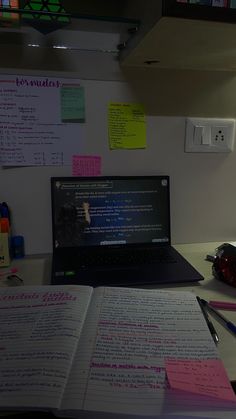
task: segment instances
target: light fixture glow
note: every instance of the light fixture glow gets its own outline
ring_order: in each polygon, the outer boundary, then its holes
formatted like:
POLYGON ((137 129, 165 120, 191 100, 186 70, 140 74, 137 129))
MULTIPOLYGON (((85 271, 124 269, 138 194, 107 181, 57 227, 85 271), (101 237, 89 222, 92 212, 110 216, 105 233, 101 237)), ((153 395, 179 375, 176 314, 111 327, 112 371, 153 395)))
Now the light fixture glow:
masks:
POLYGON ((56 49, 68 49, 68 47, 60 45, 53 45, 53 48, 56 49))
POLYGON ((40 47, 40 45, 38 44, 28 44, 29 47, 40 47))

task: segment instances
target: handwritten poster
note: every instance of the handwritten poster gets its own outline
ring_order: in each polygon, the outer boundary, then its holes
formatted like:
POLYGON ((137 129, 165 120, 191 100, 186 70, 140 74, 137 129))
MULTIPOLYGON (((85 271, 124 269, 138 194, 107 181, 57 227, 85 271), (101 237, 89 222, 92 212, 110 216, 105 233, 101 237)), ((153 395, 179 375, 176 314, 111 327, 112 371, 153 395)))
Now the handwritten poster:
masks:
POLYGON ((73 176, 100 176, 101 174, 101 157, 99 156, 82 156, 74 155, 72 159, 72 172, 73 176))
POLYGON ((182 360, 167 360, 165 363, 167 375, 171 388, 178 389, 207 396, 211 396, 217 398, 236 402, 236 397, 233 391, 225 370, 222 361, 219 359, 191 360, 182 360))
POLYGON ((109 128, 108 126, 110 149, 141 149, 146 148, 146 123, 144 109, 143 105, 139 104, 121 103, 110 103, 108 113, 108 120, 109 128))
MULTIPOLYGON (((82 111, 83 97, 82 90, 75 90, 73 96, 71 92, 71 80, 58 78, 40 77, 9 75, 0 75, 0 164, 5 166, 50 165, 71 165, 72 155, 84 152, 85 145, 84 124, 77 121, 84 118, 84 112, 82 111)), ((80 85, 78 80, 75 85, 80 85)))

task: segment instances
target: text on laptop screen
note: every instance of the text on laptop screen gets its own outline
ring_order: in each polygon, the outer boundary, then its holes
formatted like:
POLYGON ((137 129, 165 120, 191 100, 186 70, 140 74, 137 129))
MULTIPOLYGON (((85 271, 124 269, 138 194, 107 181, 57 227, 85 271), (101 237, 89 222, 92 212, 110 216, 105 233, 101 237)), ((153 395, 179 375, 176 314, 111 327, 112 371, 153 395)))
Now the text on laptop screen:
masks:
POLYGON ((52 178, 52 207, 54 247, 58 248, 84 246, 117 245, 143 243, 169 243, 169 179, 165 176, 147 177, 81 178, 52 178))

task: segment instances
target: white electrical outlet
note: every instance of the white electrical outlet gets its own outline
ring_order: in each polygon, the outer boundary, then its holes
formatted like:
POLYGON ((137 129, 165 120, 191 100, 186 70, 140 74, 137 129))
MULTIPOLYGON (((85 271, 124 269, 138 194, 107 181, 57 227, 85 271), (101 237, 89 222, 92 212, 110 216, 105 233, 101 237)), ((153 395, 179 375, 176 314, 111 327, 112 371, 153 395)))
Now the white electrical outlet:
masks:
POLYGON ((222 126, 218 125, 220 126, 211 126, 211 145, 214 146, 218 147, 222 149, 227 148, 229 145, 229 141, 231 134, 231 126, 222 126))
POLYGON ((235 120, 233 119, 200 118, 187 118, 186 123, 185 152, 231 152, 233 149, 235 133, 235 120))

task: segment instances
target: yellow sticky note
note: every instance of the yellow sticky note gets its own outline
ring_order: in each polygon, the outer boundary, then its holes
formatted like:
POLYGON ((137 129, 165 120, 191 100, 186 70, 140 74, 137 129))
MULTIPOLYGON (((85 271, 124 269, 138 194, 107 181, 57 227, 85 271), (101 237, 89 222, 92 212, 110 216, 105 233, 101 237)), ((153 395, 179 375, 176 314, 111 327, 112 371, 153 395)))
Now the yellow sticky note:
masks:
POLYGON ((146 148, 146 122, 144 109, 143 105, 139 104, 125 103, 109 103, 108 117, 109 141, 110 149, 133 149, 146 148))

